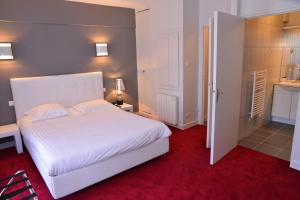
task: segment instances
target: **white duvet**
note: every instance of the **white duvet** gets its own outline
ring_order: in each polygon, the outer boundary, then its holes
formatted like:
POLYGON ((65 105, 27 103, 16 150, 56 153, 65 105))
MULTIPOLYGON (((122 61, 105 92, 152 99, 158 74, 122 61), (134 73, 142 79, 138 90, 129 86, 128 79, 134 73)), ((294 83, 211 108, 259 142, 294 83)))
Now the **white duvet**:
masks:
POLYGON ((48 170, 50 176, 57 176, 95 163, 126 152, 138 149, 161 138, 168 137, 172 134, 167 126, 160 122, 141 117, 137 115, 123 111, 121 109, 113 107, 108 107, 104 109, 93 113, 83 114, 76 114, 66 117, 38 122, 32 122, 24 117, 19 123, 23 137, 34 151, 34 153, 48 170))

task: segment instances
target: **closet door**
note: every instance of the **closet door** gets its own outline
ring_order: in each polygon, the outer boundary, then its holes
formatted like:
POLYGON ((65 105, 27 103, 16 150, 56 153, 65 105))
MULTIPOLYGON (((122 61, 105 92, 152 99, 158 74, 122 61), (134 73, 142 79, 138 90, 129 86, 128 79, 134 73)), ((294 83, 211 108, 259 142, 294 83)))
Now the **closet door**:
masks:
POLYGON ((136 13, 136 26, 137 48, 137 57, 138 79, 138 83, 139 105, 139 113, 147 115, 155 115, 155 100, 156 94, 155 87, 153 87, 153 83, 155 79, 153 78, 155 71, 152 61, 153 52, 152 51, 152 36, 151 19, 151 15, 150 10, 146 10, 141 12, 136 13))
POLYGON ((158 54, 158 64, 160 67, 160 88, 166 89, 169 90, 178 90, 179 88, 179 33, 177 32, 171 32, 169 33, 160 34, 159 37, 159 46, 157 50, 158 54))
POLYGON ((211 152, 210 163, 213 165, 233 149, 237 146, 238 141, 241 95, 243 61, 244 24, 244 20, 236 16, 219 12, 215 12, 214 18, 213 29, 214 36, 213 39, 213 52, 212 83, 212 92, 211 96, 212 100, 211 118, 211 152))

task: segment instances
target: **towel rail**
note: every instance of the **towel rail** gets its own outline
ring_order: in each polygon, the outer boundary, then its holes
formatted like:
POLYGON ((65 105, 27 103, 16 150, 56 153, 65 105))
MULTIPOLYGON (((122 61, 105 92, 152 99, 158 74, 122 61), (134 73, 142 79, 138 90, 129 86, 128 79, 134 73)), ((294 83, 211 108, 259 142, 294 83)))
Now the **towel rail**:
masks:
POLYGON ((267 74, 267 70, 263 70, 261 71, 257 71, 253 72, 252 76, 253 76, 252 96, 251 108, 250 115, 250 119, 254 118, 256 116, 260 116, 264 114, 265 100, 266 86, 267 74))

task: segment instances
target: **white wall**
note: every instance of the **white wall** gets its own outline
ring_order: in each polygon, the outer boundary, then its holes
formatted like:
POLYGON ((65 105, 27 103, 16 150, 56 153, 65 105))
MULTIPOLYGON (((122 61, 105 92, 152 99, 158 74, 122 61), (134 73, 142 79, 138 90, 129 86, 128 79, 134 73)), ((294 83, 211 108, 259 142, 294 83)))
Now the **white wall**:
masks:
MULTIPOLYGON (((192 103, 185 103, 185 111, 182 106, 179 108, 179 112, 184 114, 180 116, 179 122, 183 123, 187 123, 193 120, 194 113, 192 112, 193 108, 196 112, 197 117, 200 124, 204 124, 204 118, 203 114, 204 108, 203 96, 204 79, 203 52, 203 33, 202 31, 203 27, 208 25, 209 19, 213 14, 216 10, 228 13, 237 13, 238 5, 237 0, 196 0, 199 5, 198 20, 199 26, 194 28, 198 28, 199 37, 198 56, 198 72, 190 67, 188 73, 186 73, 186 78, 193 73, 198 73, 198 77, 192 79, 196 80, 194 84, 198 87, 197 91, 198 101, 197 99, 198 109, 190 107, 196 104, 192 103), (187 119, 182 119, 181 117, 185 118, 187 119)), ((176 8, 178 4, 176 1, 170 4, 170 1, 161 1, 159 3, 153 0, 141 0, 139 1, 145 3, 146 7, 151 8, 152 14, 160 19, 153 19, 153 23, 152 26, 158 28, 154 28, 154 35, 156 34, 166 27, 172 27, 170 29, 178 29, 178 21, 179 23, 179 27, 182 28, 183 22, 178 19, 174 18, 174 16, 181 16, 183 13, 174 13, 170 10, 179 10, 176 8), (162 13, 164 13, 166 17, 161 17, 162 13), (168 22, 177 22, 173 25, 168 22), (167 4, 164 6, 164 2, 167 4), (170 16, 173 19, 169 19, 170 16)), ((183 93, 190 88, 191 90, 191 94, 183 94, 188 96, 192 96, 193 86, 186 84, 183 93)), ((184 58, 180 58, 180 64, 194 65, 194 63, 185 63, 184 58)), ((186 47, 185 55, 189 55, 186 53, 188 50, 186 47)), ((181 84, 180 90, 183 89, 181 84)), ((192 16, 187 16, 188 19, 192 16)))
POLYGON ((198 102, 198 97, 197 93, 198 87, 197 83, 199 78, 197 74, 199 66, 198 62, 199 46, 198 47, 199 39, 199 0, 190 0, 185 2, 183 5, 183 20, 184 18, 183 29, 184 40, 183 47, 183 55, 184 59, 183 64, 183 99, 183 125, 188 126, 191 124, 197 124, 198 115, 197 110, 198 102))
MULTIPOLYGON (((182 49, 183 43, 183 0, 145 0, 146 4, 149 6, 151 14, 152 40, 153 51, 152 52, 152 60, 154 70, 151 82, 154 90, 155 95, 153 103, 153 110, 156 110, 156 96, 160 93, 178 97, 179 101, 178 106, 179 112, 178 121, 179 125, 183 123, 183 103, 182 105, 183 97, 182 65, 183 61, 182 49), (172 33, 178 33, 179 41, 179 58, 177 58, 179 61, 179 65, 174 65, 171 71, 176 74, 165 74, 169 71, 164 67, 170 67, 168 61, 168 55, 170 51, 168 43, 172 33), (174 84, 172 88, 169 83, 170 79, 174 84)), ((157 111, 153 114, 157 115, 157 111)))
POLYGON ((300 170, 300 97, 299 99, 297 115, 296 125, 294 134, 293 143, 291 158, 291 162, 290 166, 295 169, 300 170))
POLYGON ((198 111, 199 123, 202 124, 204 123, 204 115, 203 117, 204 109, 204 103, 203 99, 204 95, 203 87, 204 87, 204 68, 203 45, 204 43, 203 38, 203 27, 208 25, 209 21, 209 18, 213 16, 213 12, 217 10, 222 12, 231 13, 231 10, 232 0, 199 0, 199 28, 200 26, 199 35, 199 68, 198 77, 199 75, 198 81, 199 79, 198 88, 198 111))
POLYGON ((293 11, 298 10, 300 10, 300 1, 298 0, 239 0, 238 6, 239 10, 238 12, 240 16, 247 17, 261 16, 264 15, 276 14, 293 11))
POLYGON ((178 97, 178 107, 179 111, 178 122, 178 128, 184 129, 197 124, 198 120, 197 109, 198 97, 197 93, 198 87, 198 78, 197 74, 199 65, 198 64, 198 34, 199 30, 198 15, 198 4, 199 0, 191 0, 187 1, 181 0, 162 0, 158 1, 154 0, 148 0, 148 4, 152 13, 153 19, 153 31, 154 39, 153 44, 157 50, 153 52, 154 62, 159 68, 165 65, 162 56, 163 49, 167 50, 166 45, 164 43, 164 39, 167 35, 174 34, 178 34, 179 38, 179 47, 178 58, 173 58, 179 61, 178 70, 175 65, 169 66, 173 68, 167 72, 170 74, 165 74, 161 71, 158 71, 157 77, 161 79, 157 81, 159 90, 159 93, 165 94, 178 97), (168 80, 172 80, 173 84, 172 85, 165 83, 168 80))

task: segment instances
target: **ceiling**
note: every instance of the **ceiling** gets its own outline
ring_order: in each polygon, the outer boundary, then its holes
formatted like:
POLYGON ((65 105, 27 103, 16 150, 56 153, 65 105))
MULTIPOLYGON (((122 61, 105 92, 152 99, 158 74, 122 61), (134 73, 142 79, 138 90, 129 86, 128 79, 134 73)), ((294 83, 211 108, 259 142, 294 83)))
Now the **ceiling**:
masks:
POLYGON ((110 6, 121 7, 130 8, 138 10, 146 9, 147 7, 145 3, 145 0, 65 0, 68 1, 80 2, 85 3, 96 4, 110 6))

